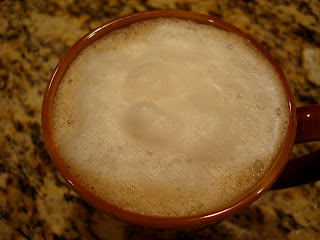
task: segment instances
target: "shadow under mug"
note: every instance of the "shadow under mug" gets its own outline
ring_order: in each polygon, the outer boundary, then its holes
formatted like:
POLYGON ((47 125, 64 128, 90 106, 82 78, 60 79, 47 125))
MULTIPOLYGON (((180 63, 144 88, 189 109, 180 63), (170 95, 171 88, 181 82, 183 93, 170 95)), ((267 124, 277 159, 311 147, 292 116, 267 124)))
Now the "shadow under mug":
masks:
POLYGON ((120 18, 104 24, 83 37, 70 48, 58 64, 47 86, 42 107, 42 125, 45 144, 51 158, 54 162, 58 170, 74 191, 78 193, 82 198, 95 207, 104 211, 116 218, 135 224, 153 227, 166 228, 176 228, 199 227, 220 221, 247 206, 257 199, 266 191, 271 188, 280 188, 289 187, 320 179, 320 149, 308 155, 288 161, 289 155, 290 154, 294 143, 320 140, 320 105, 312 105, 296 109, 294 101, 289 85, 281 68, 265 49, 250 36, 233 26, 222 21, 214 17, 183 11, 167 10, 160 10, 137 13, 120 18), (54 99, 60 83, 69 66, 84 48, 113 31, 127 26, 135 22, 147 20, 157 18, 176 18, 189 20, 219 28, 238 35, 246 40, 251 42, 271 64, 278 74, 286 96, 289 113, 289 124, 284 143, 281 148, 278 155, 270 168, 259 182, 256 183, 253 187, 233 201, 221 208, 205 214, 179 217, 160 217, 143 215, 127 211, 109 203, 84 186, 68 169, 60 155, 53 137, 53 126, 52 119, 54 99))

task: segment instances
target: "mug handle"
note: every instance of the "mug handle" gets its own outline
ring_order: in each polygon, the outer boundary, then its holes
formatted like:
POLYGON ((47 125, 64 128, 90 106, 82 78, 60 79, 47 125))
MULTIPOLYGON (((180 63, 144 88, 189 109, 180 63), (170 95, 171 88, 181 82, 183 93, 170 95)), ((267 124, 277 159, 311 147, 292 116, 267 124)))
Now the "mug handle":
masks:
MULTIPOLYGON (((320 149, 303 156, 297 158, 289 159, 287 164, 284 169, 277 181, 274 184, 271 189, 278 189, 292 187, 308 183, 315 181, 320 180, 320 149)), ((308 142, 315 141, 320 141, 320 104, 305 106, 297 108, 297 132, 295 142, 295 144, 308 142)))

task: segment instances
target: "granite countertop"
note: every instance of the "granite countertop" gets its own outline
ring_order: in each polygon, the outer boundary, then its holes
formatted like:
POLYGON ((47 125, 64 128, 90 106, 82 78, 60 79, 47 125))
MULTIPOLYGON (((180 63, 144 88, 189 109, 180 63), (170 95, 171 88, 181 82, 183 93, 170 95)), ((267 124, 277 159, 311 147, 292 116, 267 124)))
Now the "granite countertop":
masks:
MULTIPOLYGON (((107 21, 133 12, 156 9, 179 9, 217 16, 243 30, 258 40, 281 65, 288 79, 296 101, 297 106, 320 103, 320 4, 318 0, 298 1, 287 0, 277 1, 261 0, 221 1, 167 0, 113 1, 69 1, 1 1, 0 6, 0 233, 0 239, 163 239, 320 239, 320 181, 297 187, 267 192, 257 201, 237 214, 221 222, 202 229, 191 231, 159 230, 133 226, 114 219, 88 205, 73 192, 58 173, 49 157, 44 145, 40 120, 42 100, 46 85, 58 61, 72 44, 87 32, 107 21)), ((319 147, 319 143, 297 145, 293 152, 293 156, 305 153, 315 148, 319 147)))

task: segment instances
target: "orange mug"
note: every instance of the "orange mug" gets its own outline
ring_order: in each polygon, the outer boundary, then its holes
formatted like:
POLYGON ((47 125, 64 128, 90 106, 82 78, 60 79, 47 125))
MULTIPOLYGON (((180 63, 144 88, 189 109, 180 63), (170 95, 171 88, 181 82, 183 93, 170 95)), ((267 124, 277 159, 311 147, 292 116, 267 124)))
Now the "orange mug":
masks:
POLYGON ((74 191, 78 193, 82 198, 95 207, 104 211, 117 218, 130 223, 152 227, 167 228, 178 228, 199 227, 220 221, 247 206, 257 199, 266 191, 271 188, 280 188, 293 186, 320 179, 320 150, 314 152, 308 155, 288 161, 289 155, 295 142, 297 143, 320 140, 320 105, 307 106, 296 109, 293 97, 284 74, 280 67, 264 48, 251 37, 235 27, 222 21, 214 17, 189 12, 168 10, 152 11, 138 13, 123 17, 104 24, 86 35, 73 45, 60 61, 57 66, 48 84, 44 97, 42 109, 42 125, 45 143, 50 156, 54 162, 58 170, 74 191), (270 168, 260 180, 250 189, 246 193, 219 209, 205 214, 179 217, 163 217, 143 215, 125 210, 113 205, 95 194, 95 193, 83 185, 70 171, 64 164, 64 162, 60 155, 53 137, 53 124, 52 119, 54 100, 60 83, 70 65, 83 49, 111 32, 137 22, 156 18, 174 18, 190 20, 211 26, 216 27, 235 34, 251 42, 271 64, 280 77, 281 84, 285 92, 287 104, 289 112, 289 124, 284 143, 281 148, 278 155, 270 168))

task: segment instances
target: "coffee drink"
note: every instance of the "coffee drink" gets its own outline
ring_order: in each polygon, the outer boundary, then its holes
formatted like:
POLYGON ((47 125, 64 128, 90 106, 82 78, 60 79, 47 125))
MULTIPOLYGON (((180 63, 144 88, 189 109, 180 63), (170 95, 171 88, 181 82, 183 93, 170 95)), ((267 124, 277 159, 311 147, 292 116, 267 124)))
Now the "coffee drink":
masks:
POLYGON ((67 71, 60 86, 55 99, 53 116, 55 141, 65 165, 84 185, 109 202, 126 210, 147 215, 162 216, 182 216, 200 214, 218 209, 238 198, 260 180, 273 163, 283 142, 288 126, 288 106, 283 88, 276 72, 272 66, 258 50, 247 41, 236 35, 214 27, 185 20, 171 19, 157 19, 136 23, 107 35, 82 51, 67 71))

